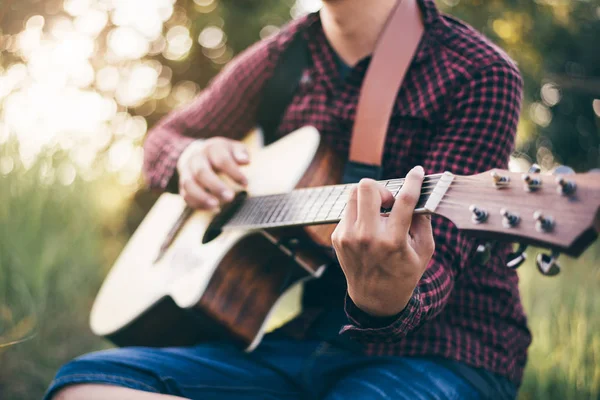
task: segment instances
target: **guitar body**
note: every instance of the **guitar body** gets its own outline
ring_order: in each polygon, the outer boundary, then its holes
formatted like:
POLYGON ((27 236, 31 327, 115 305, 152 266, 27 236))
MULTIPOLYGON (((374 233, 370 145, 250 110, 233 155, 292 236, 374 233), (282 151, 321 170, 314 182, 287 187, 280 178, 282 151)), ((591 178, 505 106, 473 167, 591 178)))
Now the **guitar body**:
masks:
MULTIPOLYGON (((202 243, 205 232, 216 216, 214 212, 195 211, 189 216, 162 256, 157 260, 159 250, 186 208, 185 203, 180 196, 165 193, 159 199, 130 240, 105 280, 92 309, 90 321, 93 332, 110 340, 120 346, 136 345, 157 347, 191 345, 216 339, 228 339, 239 342, 249 350, 258 345, 278 304, 285 298, 288 315, 279 314, 273 324, 289 319, 299 307, 300 282, 321 276, 328 258, 327 253, 315 247, 314 242, 328 247, 333 225, 324 225, 281 229, 269 231, 226 231, 208 243, 202 243)), ((266 147, 262 147, 260 132, 253 132, 245 140, 250 153, 251 163, 244 168, 249 183, 247 189, 249 195, 256 196, 288 192, 297 187, 320 186, 337 183, 344 165, 321 141, 316 129, 308 127, 299 130, 266 147)))

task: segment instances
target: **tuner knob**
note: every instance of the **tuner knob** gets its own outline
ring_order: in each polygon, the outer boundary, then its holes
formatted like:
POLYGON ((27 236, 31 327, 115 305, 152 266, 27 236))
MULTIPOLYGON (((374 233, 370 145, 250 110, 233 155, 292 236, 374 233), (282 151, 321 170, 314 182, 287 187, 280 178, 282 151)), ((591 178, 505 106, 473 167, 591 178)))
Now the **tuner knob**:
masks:
POLYGON ((541 167, 537 164, 533 163, 535 164, 532 164, 528 171, 529 174, 536 174, 541 172, 541 167))
POLYGON ((536 228, 538 232, 543 232, 547 233, 551 232, 554 228, 555 222, 554 224, 554 219, 550 216, 545 216, 540 210, 534 212, 533 217, 536 221, 536 228))
POLYGON ((571 195, 575 193, 577 187, 575 182, 570 180, 566 180, 564 177, 560 176, 556 178, 556 182, 559 186, 557 187, 557 191, 559 194, 566 195, 571 195))
POLYGON ((517 214, 509 212, 509 211, 503 208, 499 211, 503 217, 503 226, 507 228, 511 228, 516 226, 520 223, 520 218, 517 214))
POLYGON ((559 253, 555 251, 552 251, 551 255, 546 254, 542 253, 538 254, 536 258, 536 264, 538 269, 543 275, 548 276, 555 276, 559 274, 561 269, 559 264, 557 260, 559 256, 559 253))
POLYGON ((553 175, 568 175, 575 174, 575 171, 571 168, 567 166, 561 165, 559 166, 557 166, 552 172, 553 175))
POLYGON ((475 259, 476 264, 481 265, 486 265, 490 259, 491 257, 491 252, 493 245, 488 242, 484 244, 479 244, 476 250, 475 259))
POLYGON ((507 261, 506 266, 511 269, 516 269, 522 265, 527 258, 527 254, 525 252, 528 246, 524 244, 519 244, 518 248, 515 252, 509 253, 507 261))
POLYGON ((491 176, 493 180, 495 186, 499 188, 507 186, 510 184, 510 177, 501 175, 496 171, 491 171, 491 176))
POLYGON ((524 174, 523 173, 522 178, 525 184, 525 189, 528 191, 534 191, 540 188, 542 184, 542 183, 541 179, 537 177, 533 177, 529 174, 524 174))
POLYGON ((472 213, 472 221, 475 223, 481 223, 486 221, 488 217, 488 212, 485 210, 478 207, 474 205, 470 205, 469 209, 472 213))

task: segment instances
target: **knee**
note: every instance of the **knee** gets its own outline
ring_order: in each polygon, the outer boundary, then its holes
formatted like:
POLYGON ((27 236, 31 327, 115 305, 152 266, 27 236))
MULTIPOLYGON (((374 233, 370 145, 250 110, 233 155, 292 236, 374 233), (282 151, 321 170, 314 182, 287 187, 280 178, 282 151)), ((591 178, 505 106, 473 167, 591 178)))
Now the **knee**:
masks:
POLYGON ((108 385, 94 384, 78 384, 76 385, 68 386, 58 390, 54 396, 49 399, 54 400, 96 400, 115 399, 119 398, 124 399, 132 399, 137 398, 149 399, 151 394, 136 390, 122 387, 108 385))
POLYGON ((127 349, 115 349, 86 354, 67 363, 60 368, 47 391, 45 400, 74 400, 83 399, 87 400, 115 398, 114 391, 117 387, 157 392, 159 391, 160 383, 155 376, 148 372, 143 358, 132 350, 127 349))
MULTIPOLYGON (((52 396, 49 400, 80 400, 98 398, 103 395, 101 385, 87 384, 77 384, 79 385, 68 386, 61 389, 52 396)), ((103 397, 107 398, 106 396, 103 397)))

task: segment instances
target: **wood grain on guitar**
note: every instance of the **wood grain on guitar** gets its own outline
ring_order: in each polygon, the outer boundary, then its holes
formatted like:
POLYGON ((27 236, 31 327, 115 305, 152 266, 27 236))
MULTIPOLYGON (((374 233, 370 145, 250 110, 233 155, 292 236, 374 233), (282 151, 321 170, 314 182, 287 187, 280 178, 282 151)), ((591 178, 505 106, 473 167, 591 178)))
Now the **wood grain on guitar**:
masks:
MULTIPOLYGON (((299 283, 318 278, 331 258, 330 235, 343 214, 347 196, 354 185, 338 185, 343 168, 343 160, 321 142, 317 130, 309 127, 295 132, 266 147, 251 147, 251 163, 244 169, 249 181, 246 194, 221 214, 190 210, 179 196, 167 194, 162 196, 133 236, 107 277, 96 299, 91 316, 92 331, 122 345, 140 345, 155 346, 186 345, 228 337, 251 350, 259 343, 279 302, 291 291, 295 298, 285 317, 290 318, 299 311, 299 283)), ((538 262, 539 269, 548 275, 556 273, 555 255, 560 251, 577 257, 596 239, 600 226, 600 174, 584 174, 545 176, 538 173, 522 174, 499 170, 494 170, 472 176, 459 176, 443 171, 425 178, 416 211, 434 213, 449 219, 460 229, 475 236, 546 246, 553 250, 553 256, 543 256, 538 262)), ((403 184, 402 178, 380 181, 396 196, 403 184)), ((506 261, 512 268, 522 262, 516 258, 506 261)), ((256 131, 249 136, 250 142, 259 143, 256 131)))

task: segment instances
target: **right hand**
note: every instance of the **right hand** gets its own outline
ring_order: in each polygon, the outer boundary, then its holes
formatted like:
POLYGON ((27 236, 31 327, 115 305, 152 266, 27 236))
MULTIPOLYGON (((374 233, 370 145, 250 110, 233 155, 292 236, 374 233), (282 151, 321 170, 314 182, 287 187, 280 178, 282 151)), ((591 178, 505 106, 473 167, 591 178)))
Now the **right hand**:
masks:
POLYGON ((242 186, 247 186, 247 179, 239 167, 249 163, 249 157, 245 145, 240 142, 222 137, 215 137, 191 143, 184 151, 178 160, 177 167, 179 178, 179 191, 186 202, 192 208, 208 210, 217 208, 220 204, 228 202, 234 198, 235 194, 217 174, 224 174, 242 186))

